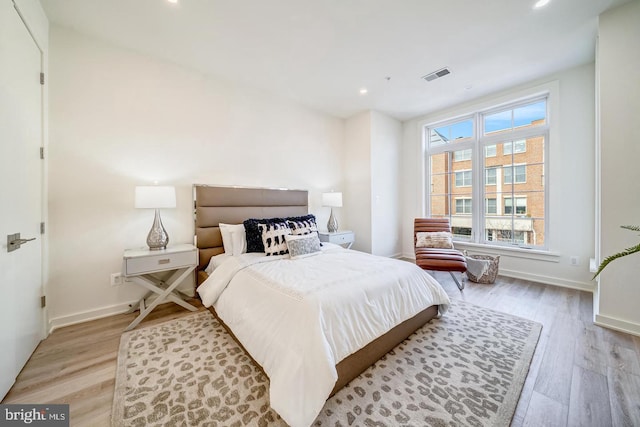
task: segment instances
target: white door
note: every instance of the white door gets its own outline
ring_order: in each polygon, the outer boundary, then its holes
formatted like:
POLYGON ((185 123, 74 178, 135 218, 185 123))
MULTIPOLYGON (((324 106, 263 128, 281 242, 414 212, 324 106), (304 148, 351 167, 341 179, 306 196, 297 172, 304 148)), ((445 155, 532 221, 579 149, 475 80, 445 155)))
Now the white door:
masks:
POLYGON ((41 53, 10 0, 2 0, 0 4, 0 398, 4 396, 13 384, 16 377, 43 336, 43 325, 40 298, 42 294, 42 248, 40 232, 40 224, 42 216, 42 162, 40 158, 40 148, 42 144, 42 89, 40 83, 41 53), (19 249, 9 252, 8 235, 20 233, 22 238, 35 240, 22 244, 19 249))

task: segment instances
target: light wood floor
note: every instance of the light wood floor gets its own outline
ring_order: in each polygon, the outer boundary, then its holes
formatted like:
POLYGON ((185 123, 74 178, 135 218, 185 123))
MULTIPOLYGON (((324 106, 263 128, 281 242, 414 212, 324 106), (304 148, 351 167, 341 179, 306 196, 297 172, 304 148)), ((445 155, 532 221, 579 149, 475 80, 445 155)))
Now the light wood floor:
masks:
MULTIPOLYGON (((448 273, 434 273, 451 297, 516 315, 542 323, 543 329, 513 421, 512 426, 640 426, 640 338, 597 327, 592 324, 592 294, 502 277, 493 285, 482 285, 468 282, 463 294, 458 291, 448 273)), ((70 403, 72 426, 109 426, 114 388, 117 351, 122 330, 135 318, 135 314, 124 314, 56 330, 40 344, 2 403, 70 403)), ((191 313, 173 304, 166 304, 155 310, 139 327, 145 326, 186 315, 191 313)), ((191 300, 192 304, 204 309, 198 302, 191 300)))

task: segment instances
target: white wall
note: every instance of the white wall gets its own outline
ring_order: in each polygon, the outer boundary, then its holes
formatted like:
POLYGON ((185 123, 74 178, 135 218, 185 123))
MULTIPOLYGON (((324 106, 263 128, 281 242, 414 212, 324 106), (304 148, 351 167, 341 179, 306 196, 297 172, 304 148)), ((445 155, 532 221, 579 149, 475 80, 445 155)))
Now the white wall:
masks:
POLYGON ((402 138, 402 124, 397 120, 376 111, 371 111, 371 190, 372 244, 371 253, 382 256, 400 256, 402 247, 401 218, 400 169, 402 138))
POLYGON ((357 236, 353 249, 383 256, 399 256, 401 252, 401 195, 399 191, 400 181, 400 158, 402 135, 402 124, 397 120, 377 111, 367 111, 346 119, 345 130, 344 170, 345 178, 345 199, 343 204, 346 209, 346 226, 340 228, 353 230, 357 236))
POLYGON ((593 191, 595 179, 594 168, 594 98, 594 64, 589 64, 561 72, 543 79, 442 111, 404 122, 403 173, 403 251, 405 257, 413 257, 413 218, 424 215, 424 189, 422 133, 422 125, 463 114, 548 90, 552 91, 549 100, 551 111, 551 129, 549 147, 549 236, 549 255, 530 252, 517 252, 474 247, 469 252, 500 254, 500 274, 580 289, 592 290, 594 286, 589 271, 589 258, 594 257, 594 198, 593 191), (570 256, 579 256, 580 263, 577 267, 570 265, 570 256))
POLYGON ((343 204, 345 212, 344 226, 340 221, 340 229, 348 229, 354 231, 355 235, 354 249, 370 253, 372 248, 371 225, 371 112, 367 111, 353 116, 346 120, 345 127, 344 154, 344 181, 343 204))
POLYGON ((193 183, 297 188, 310 190, 310 212, 317 214, 320 225, 327 222, 329 211, 321 206, 321 192, 342 187, 343 121, 300 107, 287 100, 200 74, 169 63, 156 60, 59 27, 53 27, 51 32, 49 193, 51 272, 49 292, 51 326, 71 323, 118 312, 143 293, 133 283, 111 288, 109 281, 110 273, 121 271, 122 251, 127 248, 144 246, 153 215, 151 211, 134 209, 134 186, 154 182, 176 186, 178 207, 161 212, 171 243, 193 241, 191 187, 193 183))
MULTIPOLYGON (((634 1, 601 14, 599 24, 599 47, 598 56, 600 124, 600 188, 601 192, 600 207, 600 245, 602 258, 640 243, 638 233, 622 229, 619 225, 640 225, 640 128, 637 121, 640 113, 640 2, 634 1)), ((598 298, 596 302, 596 319, 597 323, 640 335, 640 255, 636 254, 613 261, 600 276, 598 298)))

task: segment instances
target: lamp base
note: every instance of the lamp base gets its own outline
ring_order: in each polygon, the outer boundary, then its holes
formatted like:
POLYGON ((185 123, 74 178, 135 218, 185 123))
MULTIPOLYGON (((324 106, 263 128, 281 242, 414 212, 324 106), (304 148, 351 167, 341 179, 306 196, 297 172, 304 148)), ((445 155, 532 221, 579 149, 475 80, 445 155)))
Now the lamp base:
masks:
POLYGON ((166 249, 169 241, 169 238, 167 233, 163 226, 160 215, 160 210, 156 208, 154 221, 150 231, 147 237, 147 244, 150 250, 157 250, 166 249))
POLYGON ((331 211, 329 219, 327 224, 327 228, 330 233, 334 233, 338 231, 338 222, 336 218, 333 213, 333 209, 331 207, 331 211))

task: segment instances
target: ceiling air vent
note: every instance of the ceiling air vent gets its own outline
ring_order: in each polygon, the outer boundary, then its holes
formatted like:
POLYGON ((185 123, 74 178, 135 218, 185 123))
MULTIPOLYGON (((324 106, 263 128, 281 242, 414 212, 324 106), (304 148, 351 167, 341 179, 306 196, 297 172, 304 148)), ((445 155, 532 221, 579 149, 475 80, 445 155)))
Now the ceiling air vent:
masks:
POLYGON ((422 77, 424 80, 428 81, 432 81, 436 79, 447 75, 450 74, 450 70, 446 67, 428 74, 422 77))

